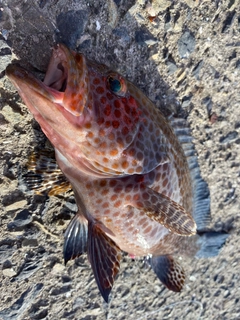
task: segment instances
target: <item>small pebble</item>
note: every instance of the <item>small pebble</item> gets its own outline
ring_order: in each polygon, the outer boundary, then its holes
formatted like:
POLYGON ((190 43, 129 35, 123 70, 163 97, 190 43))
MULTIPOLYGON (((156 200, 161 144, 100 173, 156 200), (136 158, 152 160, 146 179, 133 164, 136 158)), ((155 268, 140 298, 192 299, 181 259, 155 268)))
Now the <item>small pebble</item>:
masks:
POLYGON ((196 281, 196 277, 195 276, 191 276, 190 275, 189 280, 193 282, 196 281))
POLYGON ((19 201, 5 207, 5 209, 7 212, 20 209, 21 208, 22 208, 27 205, 27 201, 26 200, 22 200, 20 201, 19 201))
POLYGON ((2 272, 4 276, 9 277, 13 277, 17 275, 17 273, 11 268, 6 268, 8 269, 3 269, 2 272))
POLYGON ((57 263, 53 266, 52 273, 54 273, 55 274, 63 272, 63 271, 65 268, 65 266, 63 264, 57 263))

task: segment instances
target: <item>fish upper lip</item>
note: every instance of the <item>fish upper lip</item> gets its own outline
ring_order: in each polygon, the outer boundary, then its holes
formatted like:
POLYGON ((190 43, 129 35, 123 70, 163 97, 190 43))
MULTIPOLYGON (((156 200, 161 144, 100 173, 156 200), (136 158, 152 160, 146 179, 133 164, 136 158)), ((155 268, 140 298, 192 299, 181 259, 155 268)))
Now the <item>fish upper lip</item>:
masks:
POLYGON ((43 83, 48 87, 54 89, 58 91, 64 92, 66 89, 68 77, 68 65, 69 55, 71 55, 70 51, 63 45, 62 44, 58 44, 54 46, 52 55, 45 76, 43 83))
POLYGON ((62 99, 62 95, 59 93, 64 93, 67 87, 68 73, 68 55, 71 55, 70 51, 62 44, 58 44, 54 46, 53 53, 50 60, 45 76, 44 80, 42 81, 38 79, 32 74, 22 67, 17 63, 11 64, 7 66, 6 71, 7 76, 11 79, 17 84, 15 80, 20 80, 28 84, 32 89, 40 94, 45 96, 55 102, 60 102, 62 99))

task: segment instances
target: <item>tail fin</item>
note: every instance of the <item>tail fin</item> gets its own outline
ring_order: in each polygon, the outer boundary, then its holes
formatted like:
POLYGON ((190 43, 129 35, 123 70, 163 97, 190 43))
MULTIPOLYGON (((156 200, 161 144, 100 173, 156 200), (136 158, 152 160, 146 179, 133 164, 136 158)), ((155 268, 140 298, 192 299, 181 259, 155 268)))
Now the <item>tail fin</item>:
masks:
POLYGON ((197 242, 200 248, 196 255, 197 258, 207 258, 215 256, 217 256, 221 248, 225 243, 226 239, 228 238, 229 234, 222 232, 217 232, 211 231, 200 234, 198 239, 197 242))

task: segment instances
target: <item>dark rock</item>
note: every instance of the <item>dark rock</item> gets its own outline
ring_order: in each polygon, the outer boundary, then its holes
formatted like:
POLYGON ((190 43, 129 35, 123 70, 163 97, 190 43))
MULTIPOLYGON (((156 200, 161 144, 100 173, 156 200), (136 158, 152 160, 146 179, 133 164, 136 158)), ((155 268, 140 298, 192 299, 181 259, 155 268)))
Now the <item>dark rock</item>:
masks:
POLYGON ((147 45, 147 42, 150 41, 156 42, 156 40, 148 30, 141 28, 141 29, 136 31, 135 34, 135 40, 138 44, 143 45, 147 45))
POLYGON ((73 49, 75 48, 77 39, 83 34, 85 28, 88 21, 88 12, 84 10, 81 10, 77 11, 69 11, 65 13, 61 13, 57 18, 57 21, 58 33, 56 33, 57 42, 60 42, 65 44, 69 47, 73 49))
POLYGON ((182 100, 182 108, 185 109, 186 108, 191 104, 191 100, 192 96, 184 96, 182 100))
POLYGON ((227 143, 231 142, 237 138, 238 134, 238 132, 236 131, 231 131, 233 132, 229 132, 226 136, 221 137, 219 140, 219 142, 225 144, 223 143, 227 143))
POLYGON ((10 260, 7 260, 3 262, 2 269, 11 268, 12 266, 12 264, 10 260))
POLYGON ((212 113, 212 107, 213 105, 211 97, 206 97, 200 102, 206 106, 208 114, 208 116, 209 118, 212 113))
POLYGON ((7 320, 23 319, 25 311, 31 306, 35 299, 39 296, 41 292, 43 287, 43 283, 39 283, 31 287, 30 287, 25 291, 21 294, 21 295, 11 306, 0 311, 0 318, 7 320))
POLYGON ((11 258, 12 256, 17 249, 17 247, 15 243, 15 240, 11 239, 5 239, 0 242, 0 263, 5 263, 3 262, 11 258))
POLYGON ((24 199, 25 197, 22 191, 18 190, 14 190, 14 191, 4 196, 2 200, 2 205, 4 206, 8 206, 14 203, 15 202, 19 201, 24 199))
POLYGON ((120 38, 121 39, 126 42, 129 42, 130 40, 129 32, 128 31, 126 27, 121 27, 117 28, 113 30, 113 34, 120 38))
POLYGON ((29 278, 41 268, 43 263, 42 258, 43 260, 43 255, 33 253, 35 252, 33 251, 32 250, 33 256, 28 255, 26 259, 20 267, 20 268, 17 275, 13 280, 14 281, 21 281, 29 278))
POLYGON ((40 0, 39 2, 39 6, 42 10, 46 4, 48 1, 49 0, 40 0))
POLYGON ((199 75, 200 71, 204 64, 203 60, 199 61, 192 71, 193 76, 198 80, 200 79, 199 75))
POLYGON ((30 213, 27 209, 25 209, 17 213, 16 217, 15 217, 13 222, 10 222, 7 226, 9 230, 13 230, 13 229, 17 230, 21 230, 27 225, 32 222, 32 217, 30 213))
POLYGON ((233 22, 236 12, 234 9, 232 12, 228 12, 227 16, 223 23, 222 30, 221 32, 224 33, 227 31, 233 22))
POLYGON ((51 292, 50 290, 50 295, 54 295, 52 296, 64 294, 67 292, 71 291, 72 288, 71 285, 65 285, 61 287, 56 287, 52 288, 51 292))
POLYGON ((24 239, 22 242, 22 246, 32 247, 36 247, 38 246, 38 242, 37 239, 24 239))
POLYGON ((70 277, 67 275, 62 275, 62 281, 63 283, 70 282, 72 281, 71 277, 70 277))
POLYGON ((175 63, 168 61, 167 62, 168 70, 169 74, 172 74, 178 69, 175 63))
POLYGON ((187 58, 191 52, 192 53, 194 51, 196 43, 194 35, 189 31, 186 31, 180 38, 178 41, 178 48, 179 54, 181 58, 187 58))
POLYGON ((92 40, 91 39, 87 39, 85 40, 78 46, 76 51, 83 51, 83 50, 91 47, 92 40))

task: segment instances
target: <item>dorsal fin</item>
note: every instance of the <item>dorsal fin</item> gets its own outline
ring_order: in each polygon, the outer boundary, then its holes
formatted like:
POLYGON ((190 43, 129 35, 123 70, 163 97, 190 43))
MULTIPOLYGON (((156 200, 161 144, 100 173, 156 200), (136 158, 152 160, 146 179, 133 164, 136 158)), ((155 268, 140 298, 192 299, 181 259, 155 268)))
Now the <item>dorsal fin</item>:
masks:
POLYGON ((191 176, 193 187, 193 217, 197 225, 197 231, 205 230, 207 226, 211 219, 210 212, 210 195, 208 186, 206 182, 202 179, 200 169, 199 167, 197 154, 194 145, 192 141, 191 131, 188 125, 186 120, 181 118, 170 118, 169 121, 173 129, 175 134, 180 142, 186 156, 191 176))

